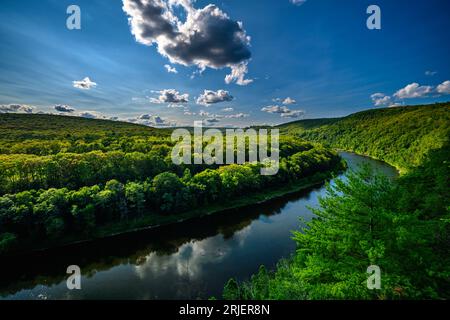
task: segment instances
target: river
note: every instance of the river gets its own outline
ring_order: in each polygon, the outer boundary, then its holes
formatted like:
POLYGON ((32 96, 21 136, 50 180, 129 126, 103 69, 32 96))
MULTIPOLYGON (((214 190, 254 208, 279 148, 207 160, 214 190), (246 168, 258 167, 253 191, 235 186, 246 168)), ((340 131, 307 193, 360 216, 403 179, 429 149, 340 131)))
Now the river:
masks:
MULTIPOLYGON (((300 216, 309 221, 313 216, 308 207, 317 207, 319 197, 325 195, 325 186, 321 185, 313 188, 272 200, 263 204, 254 205, 152 230, 143 231, 88 243, 31 254, 6 262, 2 262, 2 273, 0 279, 0 299, 187 299, 208 298, 212 296, 220 297, 224 285, 229 278, 246 279, 262 265, 272 269, 281 258, 290 256, 295 250, 295 243, 290 237, 291 231, 300 228, 300 216), (67 275, 66 270, 69 265, 78 265, 82 271, 81 290, 68 290, 66 284, 67 275)), ((341 156, 347 161, 349 169, 354 169, 362 163, 367 163, 391 178, 398 174, 394 168, 382 162, 342 151, 341 156)))

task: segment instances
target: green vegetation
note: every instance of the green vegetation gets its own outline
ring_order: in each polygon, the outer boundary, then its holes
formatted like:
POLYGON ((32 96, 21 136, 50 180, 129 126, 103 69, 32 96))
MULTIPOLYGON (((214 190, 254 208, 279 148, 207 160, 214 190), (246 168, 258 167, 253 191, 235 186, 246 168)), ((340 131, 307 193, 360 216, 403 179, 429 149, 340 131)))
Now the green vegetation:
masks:
POLYGON ((0 115, 4 140, 1 145, 0 164, 0 253, 37 248, 104 236, 120 232, 172 222, 255 201, 278 195, 277 191, 287 192, 322 181, 330 177, 331 172, 342 169, 343 165, 337 154, 318 145, 291 138, 280 139, 280 170, 276 176, 264 176, 260 174, 261 165, 251 164, 222 166, 192 165, 174 165, 169 155, 173 145, 168 131, 114 122, 94 121, 70 117, 57 117, 38 115, 0 115), (7 146, 13 146, 15 154, 7 146))
POLYGON ((279 126, 282 133, 295 135, 308 141, 315 141, 325 145, 366 155, 382 160, 404 170, 409 170, 421 164, 426 158, 430 150, 442 148, 450 135, 449 127, 450 119, 450 102, 431 105, 399 107, 364 111, 339 119, 302 120, 279 126))
POLYGON ((297 244, 297 251, 291 258, 280 261, 275 271, 269 271, 264 267, 242 284, 231 278, 224 288, 223 298, 228 299, 450 299, 450 242, 449 147, 450 109, 447 103, 427 106, 396 108, 363 112, 325 124, 308 129, 302 127, 302 121, 281 127, 290 132, 315 141, 327 141, 329 145, 371 155, 388 161, 408 170, 397 180, 391 181, 366 167, 357 172, 350 172, 346 181, 337 181, 335 185, 328 187, 327 196, 320 200, 320 207, 312 210, 316 216, 311 222, 304 224, 300 231, 294 232, 293 238, 297 244), (378 265, 381 270, 381 290, 368 290, 366 283, 368 276, 366 270, 369 265, 378 265))

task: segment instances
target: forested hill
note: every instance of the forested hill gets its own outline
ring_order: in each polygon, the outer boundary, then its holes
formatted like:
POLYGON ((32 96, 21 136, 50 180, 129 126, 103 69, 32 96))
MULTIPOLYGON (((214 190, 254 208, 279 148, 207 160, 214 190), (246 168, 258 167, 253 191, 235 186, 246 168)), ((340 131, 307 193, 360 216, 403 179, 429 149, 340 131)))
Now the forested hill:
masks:
POLYGON ((307 140, 320 142, 326 145, 368 155, 384 161, 403 169, 407 169, 421 164, 431 150, 442 148, 450 135, 450 102, 429 105, 411 106, 369 110, 357 113, 338 119, 326 119, 304 120, 293 122, 279 126, 282 133, 289 133, 297 135, 307 140))
POLYGON ((78 117, 41 114, 0 114, 0 154, 27 154, 44 155, 55 154, 59 152, 68 152, 81 153, 96 150, 106 151, 117 150, 138 151, 147 151, 149 144, 153 145, 158 142, 163 143, 170 138, 171 129, 158 129, 131 123, 117 121, 94 119, 89 119, 78 117))
POLYGON ((153 135, 167 134, 168 130, 152 128, 132 123, 99 119, 92 119, 70 116, 42 114, 0 114, 0 131, 2 139, 19 140, 23 140, 29 138, 39 139, 68 138, 74 136, 83 136, 92 135, 96 136, 115 135, 146 135, 144 136, 153 135))

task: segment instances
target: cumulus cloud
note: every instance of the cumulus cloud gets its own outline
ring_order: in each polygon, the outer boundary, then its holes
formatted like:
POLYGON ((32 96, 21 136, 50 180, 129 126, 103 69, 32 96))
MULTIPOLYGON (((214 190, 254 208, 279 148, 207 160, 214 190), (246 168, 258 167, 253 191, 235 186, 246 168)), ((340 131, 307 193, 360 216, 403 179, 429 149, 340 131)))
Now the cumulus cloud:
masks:
POLYGON ((284 105, 289 105, 296 104, 297 102, 296 100, 291 98, 292 97, 289 97, 285 98, 276 98, 272 100, 273 102, 280 103, 284 105))
POLYGON ((164 67, 166 68, 167 72, 177 74, 178 72, 176 68, 171 66, 167 64, 164 67))
POLYGON ((394 95, 396 98, 401 99, 420 98, 432 93, 433 89, 431 86, 421 86, 417 83, 412 83, 397 91, 394 95))
POLYGON ((276 114, 280 114, 282 118, 283 117, 290 118, 298 118, 304 115, 304 111, 300 110, 292 110, 285 106, 273 105, 271 106, 264 107, 260 110, 269 113, 276 114))
POLYGON ((73 81, 73 87, 84 90, 90 90, 91 88, 95 88, 97 85, 97 83, 91 81, 89 77, 87 77, 82 80, 78 81, 73 81))
POLYGON ((296 100, 293 99, 289 97, 285 98, 287 99, 284 99, 282 103, 285 105, 289 105, 296 104, 296 100))
POLYGON ((228 91, 222 90, 215 91, 209 90, 204 90, 204 93, 199 96, 197 100, 197 104, 208 106, 209 105, 224 102, 232 101, 234 98, 228 91))
POLYGON ((191 0, 123 0, 123 10, 128 16, 132 34, 138 42, 148 46, 156 45, 158 52, 172 63, 187 66, 197 66, 200 70, 204 70, 208 67, 213 69, 230 68, 232 72, 224 78, 227 83, 235 82, 240 85, 247 85, 253 81, 245 78, 248 71, 247 65, 251 57, 250 46, 250 38, 246 33, 241 22, 235 21, 215 5, 210 4, 201 9, 194 8, 191 0), (176 16, 175 9, 181 8, 185 11, 186 18, 183 22, 176 16))
POLYGON ((371 95, 371 98, 375 106, 379 107, 382 106, 390 105, 392 102, 392 101, 391 97, 382 93, 376 93, 371 95))
POLYGON ((273 105, 271 106, 264 107, 260 110, 262 111, 275 114, 279 114, 286 113, 290 111, 289 108, 288 108, 284 106, 273 105))
POLYGON ((436 91, 441 94, 450 94, 450 81, 448 80, 447 80, 437 86, 436 91))
POLYGON ((386 95, 383 93, 376 93, 371 95, 371 99, 375 106, 379 107, 384 106, 391 107, 395 107, 403 105, 398 102, 399 100, 417 98, 423 98, 431 96, 435 96, 446 95, 450 94, 450 81, 448 80, 440 84, 435 87, 427 85, 426 86, 422 86, 417 83, 413 83, 409 84, 396 92, 391 96, 386 95))
POLYGON ((56 111, 64 113, 71 113, 75 111, 75 109, 69 106, 65 105, 55 105, 54 108, 56 111))
POLYGON ((188 103, 189 101, 189 94, 181 94, 177 91, 174 89, 167 89, 159 91, 154 91, 160 95, 156 98, 150 98, 150 102, 160 104, 164 103, 175 104, 179 104, 188 103))
POLYGON ((29 114, 34 112, 36 108, 33 106, 21 104, 9 104, 7 105, 0 105, 0 113, 27 113, 29 114))

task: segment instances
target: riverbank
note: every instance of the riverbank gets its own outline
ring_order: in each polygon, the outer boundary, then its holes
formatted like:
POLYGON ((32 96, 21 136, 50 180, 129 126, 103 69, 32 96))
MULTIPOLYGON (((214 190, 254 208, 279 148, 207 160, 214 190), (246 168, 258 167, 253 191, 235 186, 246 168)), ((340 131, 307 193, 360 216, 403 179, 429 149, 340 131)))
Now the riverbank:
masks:
POLYGON ((160 227, 184 222, 193 219, 222 213, 228 210, 243 208, 255 204, 259 204, 291 194, 320 185, 346 169, 346 163, 342 163, 332 170, 325 172, 319 172, 311 176, 301 179, 294 183, 263 192, 253 193, 225 203, 206 206, 175 215, 152 214, 147 216, 131 220, 112 223, 98 228, 92 234, 84 236, 74 235, 65 237, 56 241, 42 241, 37 246, 35 241, 31 240, 16 246, 14 252, 10 252, 0 257, 4 257, 22 255, 33 252, 45 251, 51 249, 92 242, 101 239, 123 235, 146 230, 155 229, 160 227))

